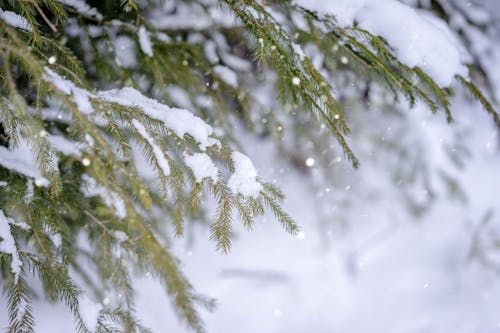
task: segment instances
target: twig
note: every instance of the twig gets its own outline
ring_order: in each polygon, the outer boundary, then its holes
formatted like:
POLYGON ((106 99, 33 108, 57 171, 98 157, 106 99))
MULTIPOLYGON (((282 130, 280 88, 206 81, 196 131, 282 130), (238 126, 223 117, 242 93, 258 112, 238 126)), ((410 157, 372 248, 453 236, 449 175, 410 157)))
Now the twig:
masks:
POLYGON ((51 29, 54 32, 58 32, 58 31, 55 25, 50 22, 50 21, 38 5, 37 3, 33 2, 34 5, 38 12, 41 16, 43 19, 51 29))

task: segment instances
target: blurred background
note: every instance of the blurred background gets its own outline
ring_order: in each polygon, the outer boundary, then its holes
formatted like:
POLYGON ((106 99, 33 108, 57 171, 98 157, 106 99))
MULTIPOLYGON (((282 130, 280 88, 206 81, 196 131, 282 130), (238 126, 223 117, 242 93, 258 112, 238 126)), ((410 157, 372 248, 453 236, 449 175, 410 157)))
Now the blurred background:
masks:
MULTIPOLYGON (((331 77, 348 112, 353 133, 351 143, 361 162, 361 168, 354 170, 338 151, 329 150, 327 129, 306 120, 284 136, 284 148, 279 149, 266 137, 247 136, 242 145, 255 162, 262 177, 278 184, 288 196, 285 207, 303 228, 296 238, 289 238, 269 217, 260 221, 252 233, 237 229, 233 250, 228 256, 220 256, 213 252, 213 245, 206 242, 207 231, 203 226, 193 230, 193 241, 178 242, 179 255, 185 258, 185 268, 198 290, 217 299, 217 311, 205 316, 209 332, 390 332, 398 333, 437 332, 497 332, 500 328, 499 278, 500 260, 500 140, 498 130, 479 106, 458 89, 452 107, 456 121, 449 125, 442 115, 434 115, 420 105, 410 110, 404 100, 400 104, 389 103, 376 91, 371 91, 367 101, 359 102, 366 90, 361 78, 335 74, 331 77), (295 139, 296 133, 307 139, 295 139)), ((468 51, 479 70, 474 73, 494 100, 500 97, 500 72, 499 1, 459 1, 407 1, 411 6, 445 19, 468 51)), ((163 305, 144 315, 159 331, 168 327, 180 332, 183 328, 172 326, 173 320, 163 317, 163 305)), ((139 281, 142 292, 141 307, 161 303, 160 293, 147 281, 139 281)), ((268 105, 273 96, 262 88, 259 95, 268 105)), ((305 51, 314 60, 318 55, 306 47, 305 51)))

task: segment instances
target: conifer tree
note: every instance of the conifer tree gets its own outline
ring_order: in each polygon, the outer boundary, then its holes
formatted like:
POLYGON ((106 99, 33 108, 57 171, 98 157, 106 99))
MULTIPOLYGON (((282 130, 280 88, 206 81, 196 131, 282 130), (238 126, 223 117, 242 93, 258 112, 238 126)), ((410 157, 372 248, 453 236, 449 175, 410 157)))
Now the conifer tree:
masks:
MULTIPOLYGON (((8 332, 35 332, 36 322, 30 300, 35 296, 29 282, 32 275, 42 283, 46 300, 64 303, 73 314, 76 332, 150 332, 135 315, 133 276, 151 274, 163 283, 179 318, 198 333, 205 329, 198 312, 200 307, 213 308, 213 300, 197 293, 179 267, 180 260, 169 249, 173 238, 182 236, 193 217, 206 222, 216 249, 223 253, 231 250, 232 224, 241 222, 250 231, 256 218, 269 211, 288 233, 297 233, 299 225, 280 207, 285 194, 258 175, 239 140, 242 130, 273 138, 283 155, 311 141, 311 132, 321 125, 323 139, 334 147, 331 154, 342 154, 354 169, 362 165, 349 141, 352 125, 364 121, 351 114, 342 92, 353 82, 351 94, 379 108, 400 103, 425 105, 431 112, 442 113, 450 123, 454 117, 450 105, 453 89, 465 89, 479 101, 497 124, 500 120, 492 105, 464 70, 451 75, 462 88, 419 66, 410 66, 387 39, 359 25, 345 25, 335 18, 304 7, 292 1, 214 0, 193 1, 127 0, 0 0, 0 283, 8 303, 8 332), (102 306, 95 323, 86 322, 79 310, 88 297, 99 300, 110 291, 122 297, 102 306), (274 105, 262 101, 258 85, 278 95, 274 105), (384 95, 384 103, 375 103, 370 94, 374 89, 384 95), (284 135, 294 136, 297 147, 291 148, 281 140, 284 135), (214 215, 209 204, 215 204, 214 215)), ((445 18, 447 7, 434 0, 432 8, 445 18)), ((333 156, 325 157, 325 173, 333 156)), ((482 68, 470 66, 473 74, 482 68)), ((312 141, 318 150, 323 144, 312 141)))

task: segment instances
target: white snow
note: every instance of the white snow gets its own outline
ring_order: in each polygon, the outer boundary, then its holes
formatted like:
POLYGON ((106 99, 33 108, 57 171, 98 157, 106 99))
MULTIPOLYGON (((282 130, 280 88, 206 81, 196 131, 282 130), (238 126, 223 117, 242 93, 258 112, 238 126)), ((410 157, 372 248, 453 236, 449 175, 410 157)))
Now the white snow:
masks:
POLYGON ((62 246, 62 238, 61 234, 52 232, 47 232, 48 235, 54 246, 54 247, 59 248, 62 246))
POLYGON ((212 179, 215 184, 218 178, 218 170, 209 156, 205 153, 194 153, 193 155, 189 155, 185 153, 184 156, 184 161, 188 167, 192 170, 197 182, 202 182, 206 178, 212 179))
POLYGON ((69 6, 74 8, 78 13, 83 15, 86 16, 94 17, 99 20, 103 19, 102 15, 98 12, 96 8, 93 8, 88 5, 84 0, 58 0, 61 4, 69 6))
POLYGON ((112 204, 115 209, 115 214, 118 218, 123 219, 127 216, 127 213, 125 204, 122 198, 115 192, 111 192, 111 200, 112 204))
POLYGON ((120 242, 124 242, 128 240, 129 239, 128 235, 124 232, 119 230, 117 230, 113 232, 113 233, 116 239, 120 241, 120 242))
POLYGON ((423 15, 412 8, 395 0, 347 0, 331 1, 309 0, 296 0, 296 3, 304 7, 326 14, 334 14, 340 26, 350 26, 357 22, 361 28, 365 29, 373 34, 385 38, 395 49, 400 61, 411 68, 418 66, 428 73, 440 86, 445 87, 451 84, 455 75, 467 76, 467 70, 465 64, 469 57, 462 52, 462 47, 452 35, 448 28, 443 24, 439 24, 437 18, 429 19, 428 15, 423 15))
MULTIPOLYGON (((357 14, 369 0, 337 0, 333 1, 313 0, 295 0, 295 3, 305 8, 325 14, 334 14, 337 21, 341 26, 348 26, 352 25, 355 18, 357 14)), ((386 0, 380 0, 381 2, 386 0)))
POLYGON ((238 82, 237 75, 234 71, 229 68, 225 66, 219 65, 213 67, 215 74, 219 76, 223 81, 234 88, 238 88, 238 82))
POLYGON ((89 147, 94 147, 95 143, 95 142, 94 138, 90 135, 89 134, 85 134, 85 140, 87 143, 89 147))
POLYGON ((117 193, 112 191, 108 192, 104 186, 98 185, 95 179, 86 174, 82 175, 82 181, 81 192, 87 197, 99 196, 103 201, 106 206, 115 209, 115 214, 118 218, 123 219, 127 216, 126 206, 123 200, 117 193))
POLYGON ((154 140, 147 131, 143 124, 138 121, 134 119, 132 122, 133 126, 137 129, 138 133, 147 141, 150 146, 152 150, 159 168, 165 177, 168 177, 170 174, 170 167, 168 162, 165 156, 165 154, 160 147, 156 144, 154 140))
POLYGON ((24 230, 30 230, 31 228, 26 222, 20 221, 16 221, 12 219, 11 220, 10 222, 9 222, 11 226, 15 226, 24 230))
POLYGON ((384 37, 390 44, 394 46, 401 62, 412 68, 418 66, 428 73, 440 86, 449 86, 456 74, 467 76, 467 69, 463 63, 459 47, 447 32, 433 22, 410 7, 393 0, 388 0, 375 3, 370 2, 358 16, 360 26, 377 35, 384 37), (387 15, 390 11, 391 15, 387 15))
POLYGON ((74 83, 69 80, 65 79, 48 67, 44 67, 45 73, 43 77, 45 80, 53 84, 58 90, 67 95, 72 95, 79 111, 84 114, 90 114, 94 112, 92 105, 89 100, 90 97, 93 97, 92 94, 84 89, 77 87, 74 83))
POLYGON ((8 183, 4 181, 0 181, 0 187, 4 187, 8 185, 8 183))
POLYGON ((257 171, 251 160, 245 155, 239 152, 232 152, 232 159, 234 163, 234 172, 231 176, 228 181, 228 185, 231 190, 234 194, 241 194, 248 197, 257 197, 262 189, 262 185, 256 179, 257 175, 257 171))
POLYGON ((0 238, 2 239, 0 242, 0 252, 12 255, 11 266, 11 271, 15 277, 15 282, 17 285, 18 278, 21 271, 22 263, 20 259, 18 251, 16 246, 15 241, 11 233, 11 224, 15 224, 15 221, 11 218, 5 216, 4 212, 0 208, 0 238))
POLYGON ((16 319, 19 321, 21 321, 25 315, 26 314, 27 302, 23 299, 21 299, 18 304, 17 307, 17 314, 16 319))
POLYGON ((13 27, 18 28, 29 31, 32 31, 32 28, 28 21, 23 17, 12 11, 6 10, 5 11, 0 8, 0 17, 4 22, 13 27))
POLYGON ((217 53, 217 47, 214 41, 210 40, 207 40, 203 45, 204 52, 207 59, 211 64, 215 64, 219 61, 219 57, 217 53))
POLYGON ((43 178, 36 178, 34 182, 37 187, 46 187, 50 184, 49 180, 46 180, 48 179, 41 177, 43 178))
POLYGON ((150 18, 150 22, 158 29, 164 30, 181 29, 204 30, 210 27, 212 23, 205 17, 201 17, 197 15, 190 14, 184 15, 169 15, 168 18, 159 14, 155 15, 150 18))
POLYGON ((135 89, 130 87, 126 87, 121 89, 115 89, 98 93, 98 97, 108 102, 122 105, 128 107, 138 107, 147 115, 152 118, 163 122, 165 126, 173 131, 177 136, 182 137, 187 133, 198 142, 201 150, 205 150, 206 147, 218 144, 218 140, 210 137, 212 130, 211 126, 206 123, 201 119, 185 109, 171 108, 152 99, 145 96, 135 89))
POLYGON ((82 319, 86 327, 93 331, 94 331, 96 327, 99 314, 102 309, 102 305, 91 300, 87 296, 83 295, 78 298, 78 305, 79 311, 82 317, 82 319))
POLYGON ((65 155, 79 158, 82 156, 81 149, 82 144, 74 141, 72 141, 61 135, 48 135, 48 140, 52 147, 58 151, 65 155))
POLYGON ((34 196, 34 188, 33 179, 29 178, 27 179, 26 188, 26 193, 24 197, 25 204, 26 203, 30 203, 32 200, 34 196))
POLYGON ((172 7, 173 1, 164 1, 164 10, 160 9, 151 12, 148 16, 149 23, 159 30, 193 30, 202 31, 215 25, 219 27, 234 27, 234 19, 231 15, 227 15, 227 10, 221 6, 214 6, 213 0, 208 1, 197 1, 184 3, 180 6, 176 5, 172 7))
POLYGON ((143 53, 150 57, 154 56, 153 55, 153 50, 149 32, 148 32, 144 26, 141 26, 138 31, 139 44, 143 53))
POLYGON ((16 148, 6 148, 0 145, 0 165, 8 169, 28 177, 35 179, 35 184, 38 186, 45 187, 49 185, 49 180, 42 176, 41 172, 38 167, 35 157, 29 148, 26 142, 21 140, 16 148))
POLYGON ((194 108, 192 103, 191 102, 189 94, 183 89, 178 86, 174 85, 167 87, 167 89, 168 93, 172 102, 177 106, 181 108, 188 109, 192 109, 194 108))
POLYGON ((294 52, 299 58, 300 61, 303 61, 305 57, 304 51, 303 51, 302 47, 298 44, 292 42, 291 44, 294 52))
POLYGON ((122 35, 115 38, 113 42, 114 43, 115 57, 115 62, 120 66, 126 68, 132 68, 137 65, 137 61, 136 54, 137 56, 136 44, 132 39, 127 36, 122 35))
POLYGON ((242 71, 250 71, 252 66, 250 62, 228 52, 222 52, 221 54, 221 58, 225 64, 226 64, 230 67, 235 70, 242 71))

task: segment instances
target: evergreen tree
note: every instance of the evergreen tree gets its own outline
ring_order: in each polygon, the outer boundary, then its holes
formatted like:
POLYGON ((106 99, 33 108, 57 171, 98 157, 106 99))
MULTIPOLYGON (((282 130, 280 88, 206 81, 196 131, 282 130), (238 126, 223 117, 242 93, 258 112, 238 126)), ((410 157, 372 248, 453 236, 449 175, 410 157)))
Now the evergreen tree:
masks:
MULTIPOLYGON (((468 77, 469 72, 458 71, 451 74, 461 88, 432 71, 433 67, 410 66, 388 39, 359 25, 345 25, 338 19, 285 0, 263 2, 247 0, 160 1, 110 0, 0 0, 0 261, 1 285, 8 300, 9 332, 31 332, 36 329, 30 301, 35 296, 29 283, 31 274, 42 282, 46 300, 63 303, 72 311, 77 332, 148 332, 135 314, 132 276, 150 274, 162 281, 178 315, 194 332, 205 329, 198 313, 199 307, 213 308, 213 300, 197 293, 179 267, 179 260, 169 251, 172 237, 182 237, 189 220, 207 221, 216 250, 230 251, 233 219, 237 218, 250 230, 256 217, 270 211, 287 232, 297 233, 299 228, 279 203, 285 198, 279 189, 259 177, 250 159, 239 151, 242 130, 272 138, 284 156, 295 157, 311 143, 315 151, 330 150, 321 156, 324 173, 331 172, 330 162, 342 153, 354 169, 361 163, 348 139, 366 119, 348 108, 353 97, 382 111, 400 104, 403 97, 409 106, 424 105, 432 112, 442 112, 450 123, 454 117, 450 105, 453 89, 468 90, 484 107, 498 125, 500 119, 488 100, 468 77), (102 306, 95 323, 88 323, 78 310, 87 297, 102 299, 110 291, 122 296, 115 303, 102 306), (271 93, 280 96, 274 103, 263 102, 262 95, 271 93), (288 144, 285 135, 293 137, 293 147, 288 144), (212 203, 215 207, 215 217, 210 217, 212 203), (322 128, 319 139, 312 134, 322 128)), ((434 10, 447 21, 451 9, 437 0, 419 5, 434 10)), ((298 158, 292 160, 302 168, 317 162, 298 158)), ((472 59, 471 74, 481 73, 481 64, 472 59)))

